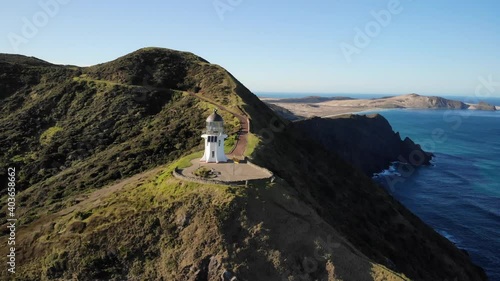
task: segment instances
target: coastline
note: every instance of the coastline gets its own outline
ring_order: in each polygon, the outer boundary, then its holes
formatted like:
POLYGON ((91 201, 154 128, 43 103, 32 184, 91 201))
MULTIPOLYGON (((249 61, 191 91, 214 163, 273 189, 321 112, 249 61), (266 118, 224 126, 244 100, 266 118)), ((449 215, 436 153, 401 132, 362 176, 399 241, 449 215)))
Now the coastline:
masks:
POLYGON ((344 115, 357 114, 361 114, 370 113, 373 111, 387 111, 392 109, 382 108, 369 108, 365 109, 345 112, 337 112, 333 114, 324 116, 320 116, 323 118, 330 118, 344 115))
MULTIPOLYGON (((482 241, 477 244, 470 229, 461 229, 447 217, 437 219, 432 210, 423 209, 419 207, 408 193, 418 191, 418 197, 425 198, 436 195, 433 190, 425 189, 428 187, 419 185, 423 181, 432 187, 445 186, 451 181, 465 181, 452 170, 443 172, 435 168, 429 168, 419 169, 419 174, 428 174, 430 179, 439 179, 434 181, 411 178, 398 173, 397 169, 391 165, 386 169, 372 175, 373 180, 385 183, 396 177, 412 188, 403 188, 392 186, 388 187, 400 203, 406 206, 415 214, 422 219, 444 238, 469 255, 473 257, 473 261, 487 272, 490 276, 498 276, 500 273, 495 270, 496 265, 487 259, 494 254, 487 250, 493 242, 482 241), (441 178, 448 180, 448 182, 441 182, 441 178)), ((361 115, 366 114, 388 112, 388 116, 397 116, 404 111, 412 112, 429 111, 431 113, 422 115, 429 120, 425 124, 436 122, 434 127, 444 127, 442 113, 456 110, 458 115, 463 111, 467 111, 471 114, 479 117, 490 116, 498 117, 500 108, 499 103, 493 104, 495 110, 487 110, 467 104, 471 108, 461 108, 459 102, 450 100, 446 103, 416 103, 407 99, 393 103, 394 107, 376 107, 378 100, 373 103, 365 103, 359 100, 343 100, 315 101, 313 96, 291 101, 291 98, 261 98, 265 102, 280 107, 279 112, 290 114, 306 119, 314 117, 329 118, 343 118, 351 113, 361 115)), ((409 126, 404 122, 400 121, 396 122, 388 118, 395 131, 402 132, 406 135, 410 132, 415 136, 419 134, 419 126, 409 126), (407 128, 405 131, 400 128, 407 128)), ((448 166, 461 164, 443 156, 447 153, 454 155, 453 151, 448 151, 448 146, 435 149, 442 152, 440 161, 444 161, 448 166)), ((476 205, 467 205, 468 202, 462 202, 462 206, 466 206, 477 215, 482 215, 481 210, 477 210, 476 205)), ((488 229, 472 220, 468 223, 477 228, 483 227, 486 232, 488 229)), ((415 125, 421 122, 420 117, 413 120, 405 120, 415 125)), ((439 202, 425 199, 425 204, 432 204, 439 206, 439 202)), ((456 210, 451 207, 446 212, 453 215, 456 210)), ((471 184, 466 184, 464 188, 470 188, 471 184)), ((437 146, 441 146, 441 143, 433 143, 437 146)), ((465 170, 459 166, 456 170, 465 170)), ((447 205, 442 208, 449 207, 454 205, 447 205)), ((427 130, 432 132, 432 127, 427 130)), ((397 118, 402 121, 405 118, 397 118)), ((468 122, 476 122, 476 119, 468 122)), ((467 193, 466 189, 461 193, 467 193)), ((458 198, 459 194, 453 194, 458 198)), ((475 127, 479 127, 478 123, 475 127)))
MULTIPOLYGON (((430 225, 440 234, 449 240, 459 248, 467 251, 474 261, 484 269, 492 280, 499 280, 500 274, 497 260, 490 258, 495 256, 495 249, 500 241, 491 236, 477 237, 475 232, 491 233, 495 218, 489 211, 500 194, 493 186, 498 176, 495 170, 498 165, 498 150, 491 149, 499 144, 498 140, 484 128, 491 128, 500 117, 500 112, 470 112, 478 118, 471 118, 463 121, 459 129, 454 129, 446 125, 447 121, 442 118, 441 112, 429 110, 429 114, 421 115, 413 115, 411 111, 391 111, 385 116, 395 130, 413 139, 423 136, 424 140, 429 139, 434 128, 443 128, 449 137, 453 131, 458 133, 441 143, 434 142, 434 151, 436 156, 432 166, 419 169, 414 178, 410 177, 403 177, 404 183, 399 184, 392 189, 395 198, 430 225), (468 132, 477 138, 471 139, 461 132, 468 132), (461 157, 466 153, 470 156, 466 158, 461 157), (477 148, 475 141, 482 144, 477 148), (460 184, 450 185, 451 181, 460 184), (473 193, 475 200, 470 200, 473 193), (478 216, 483 219, 477 221, 478 216), (496 118, 487 118, 492 116, 496 118)), ((395 177, 389 174, 388 178, 395 177)))
POLYGON ((353 99, 349 98, 341 99, 331 99, 313 96, 297 98, 286 98, 258 97, 265 103, 275 106, 279 111, 294 115, 299 119, 315 117, 329 118, 347 114, 359 114, 364 112, 377 111, 385 111, 394 109, 439 110, 463 110, 496 111, 500 110, 500 106, 489 104, 489 108, 482 104, 474 104, 466 103, 456 100, 450 100, 439 97, 432 97, 422 96, 415 94, 408 94, 399 96, 376 98, 378 99, 353 99))

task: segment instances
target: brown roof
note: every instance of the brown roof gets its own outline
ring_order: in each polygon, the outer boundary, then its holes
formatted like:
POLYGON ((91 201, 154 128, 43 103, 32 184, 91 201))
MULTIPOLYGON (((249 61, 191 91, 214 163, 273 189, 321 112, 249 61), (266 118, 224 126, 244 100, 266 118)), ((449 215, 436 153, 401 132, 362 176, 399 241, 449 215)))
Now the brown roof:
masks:
POLYGON ((222 122, 223 120, 222 116, 221 116, 218 114, 216 108, 213 113, 206 119, 206 122, 222 122))

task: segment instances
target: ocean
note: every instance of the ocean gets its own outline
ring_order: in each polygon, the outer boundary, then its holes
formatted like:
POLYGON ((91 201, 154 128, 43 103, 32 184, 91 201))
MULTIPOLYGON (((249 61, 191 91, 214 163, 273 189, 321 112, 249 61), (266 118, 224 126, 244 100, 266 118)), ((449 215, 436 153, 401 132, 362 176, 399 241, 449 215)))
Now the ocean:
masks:
MULTIPOLYGON (((484 268, 490 280, 500 281, 500 111, 444 110, 407 110, 396 109, 379 111, 390 123, 395 131, 400 132, 402 138, 408 136, 417 143, 421 144, 424 150, 435 153, 432 165, 413 170, 399 171, 399 176, 394 176, 398 171, 390 170, 383 172, 384 177, 376 180, 383 182, 392 195, 434 229, 459 247, 467 251, 475 263, 484 268)), ((385 95, 368 95, 337 94, 324 96, 346 96, 362 98, 377 98, 385 95)), ((500 98, 481 98, 486 102, 500 106, 500 98)), ((449 98, 469 102, 475 99, 455 96, 445 96, 449 98)), ((274 97, 301 97, 293 94, 282 94, 274 97)), ((273 97, 264 93, 258 96, 273 97)))
POLYGON ((399 132, 403 138, 407 136, 422 145, 423 149, 435 153, 433 165, 402 173, 399 179, 404 179, 392 186, 386 185, 394 197, 437 231, 461 248, 467 250, 473 261, 484 268, 491 280, 500 280, 500 112, 474 111, 417 110, 391 110, 380 112, 391 124, 394 130, 399 132))

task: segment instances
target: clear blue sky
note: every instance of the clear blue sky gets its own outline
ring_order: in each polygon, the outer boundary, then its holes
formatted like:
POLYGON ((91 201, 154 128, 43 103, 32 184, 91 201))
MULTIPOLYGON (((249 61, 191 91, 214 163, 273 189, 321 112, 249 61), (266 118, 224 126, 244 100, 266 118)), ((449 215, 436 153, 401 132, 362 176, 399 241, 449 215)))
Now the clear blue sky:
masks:
MULTIPOLYGON (((422 94, 459 95, 472 95, 479 82, 478 77, 492 75, 494 81, 500 81, 500 1, 490 0, 475 1, 455 0, 400 0, 399 12, 392 11, 390 23, 375 30, 373 11, 388 10, 388 5, 392 0, 326 0, 322 1, 266 0, 229 0, 89 1, 66 0, 67 4, 61 4, 45 23, 43 13, 47 14, 39 3, 50 3, 58 0, 24 1, 7 0, 0 3, 0 52, 25 54, 56 63, 86 66, 108 61, 143 47, 156 46, 193 52, 212 62, 223 66, 254 92, 359 93, 382 93, 395 94, 413 92, 422 94), (341 48, 343 43, 353 46, 357 28, 363 30, 372 27, 371 42, 358 48, 359 53, 353 54, 348 62, 341 48), (22 35, 26 20, 34 24, 38 31, 22 35), (17 50, 11 43, 14 34, 27 39, 17 44, 17 50), (231 8, 217 12, 216 5, 222 9, 231 8)), ((500 96, 500 86, 496 86, 495 96, 500 96)))

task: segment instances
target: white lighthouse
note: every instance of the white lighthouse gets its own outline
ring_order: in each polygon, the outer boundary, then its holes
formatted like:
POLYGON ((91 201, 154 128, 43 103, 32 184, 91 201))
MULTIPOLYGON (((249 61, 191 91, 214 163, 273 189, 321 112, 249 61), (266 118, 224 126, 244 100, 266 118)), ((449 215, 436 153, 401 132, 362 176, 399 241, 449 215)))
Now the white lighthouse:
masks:
POLYGON ((205 149, 204 154, 200 161, 209 163, 210 162, 227 162, 227 158, 224 152, 224 140, 228 137, 224 133, 223 122, 223 118, 218 114, 216 108, 213 113, 206 119, 206 130, 201 137, 205 139, 205 149))

